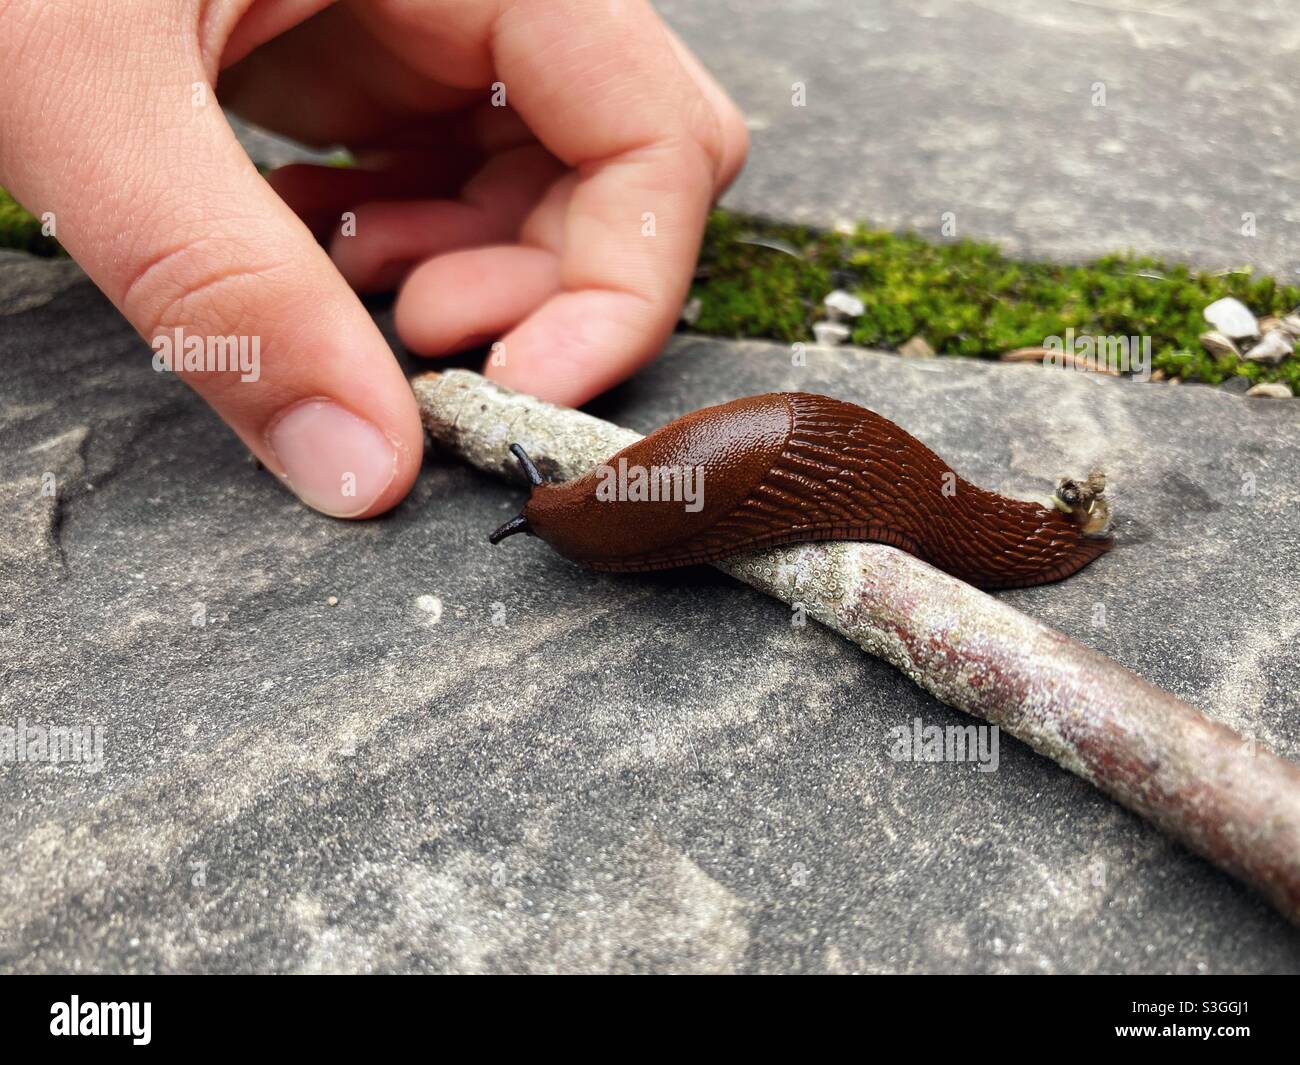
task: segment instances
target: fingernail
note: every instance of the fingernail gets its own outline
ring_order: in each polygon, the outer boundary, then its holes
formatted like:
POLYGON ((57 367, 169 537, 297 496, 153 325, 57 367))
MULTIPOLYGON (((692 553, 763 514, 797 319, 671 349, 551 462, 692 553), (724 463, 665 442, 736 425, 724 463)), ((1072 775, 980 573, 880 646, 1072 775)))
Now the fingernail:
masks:
POLYGON ((275 418, 267 433, 267 443, 281 466, 288 485, 304 503, 330 516, 349 517, 366 511, 390 484, 396 474, 397 456, 395 447, 377 427, 327 399, 309 399, 295 404, 275 418))

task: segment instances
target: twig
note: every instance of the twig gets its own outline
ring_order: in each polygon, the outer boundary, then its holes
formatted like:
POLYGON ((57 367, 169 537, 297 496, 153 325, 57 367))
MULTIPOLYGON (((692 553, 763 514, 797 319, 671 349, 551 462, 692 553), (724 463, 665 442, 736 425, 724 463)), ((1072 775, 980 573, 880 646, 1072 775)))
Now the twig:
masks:
POLYGON ((1016 363, 1031 362, 1042 362, 1050 358, 1057 360, 1061 365, 1072 369, 1112 376, 1120 376, 1118 371, 1096 361, 1082 358, 1070 352, 1056 351, 1042 347, 1026 347, 1003 352, 999 357, 999 361, 1016 363))
MULTIPOLYGON (((784 602, 802 605, 808 614, 893 665, 941 701, 999 726, 1141 815, 1222 868, 1262 891, 1290 919, 1300 924, 1300 768, 1218 723, 1104 656, 902 551, 870 543, 819 543, 783 547, 717 564, 719 569, 784 602)), ((549 477, 565 479, 581 474, 640 437, 629 430, 501 388, 466 370, 417 377, 412 384, 427 428, 438 444, 479 468, 518 481, 520 476, 508 444, 520 441, 549 477)))

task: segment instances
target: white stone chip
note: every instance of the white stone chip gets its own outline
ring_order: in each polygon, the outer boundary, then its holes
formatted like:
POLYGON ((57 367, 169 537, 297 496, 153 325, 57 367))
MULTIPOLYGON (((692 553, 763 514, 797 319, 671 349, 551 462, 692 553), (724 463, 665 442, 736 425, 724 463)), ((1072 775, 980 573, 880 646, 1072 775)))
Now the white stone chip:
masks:
POLYGON ((812 328, 817 345, 826 346, 837 346, 848 340, 851 334, 849 327, 840 322, 821 321, 813 324, 812 328))
POLYGON ((865 312, 865 304, 861 299, 842 289, 835 289, 824 298, 823 302, 830 313, 831 319, 847 318, 851 319, 859 317, 865 312))
POLYGON ((1234 298, 1228 297, 1217 301, 1206 307, 1203 312, 1206 320, 1220 332, 1235 340, 1258 336, 1260 331, 1256 317, 1242 302, 1234 298))

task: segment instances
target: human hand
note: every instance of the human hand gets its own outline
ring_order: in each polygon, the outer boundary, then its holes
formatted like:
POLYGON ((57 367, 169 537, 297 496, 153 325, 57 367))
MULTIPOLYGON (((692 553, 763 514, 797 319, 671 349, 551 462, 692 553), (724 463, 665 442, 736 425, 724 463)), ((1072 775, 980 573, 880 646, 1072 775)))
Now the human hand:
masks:
POLYGON ((244 338, 258 339, 258 376, 212 368, 178 369, 262 461, 309 505, 336 516, 366 517, 388 510, 405 496, 419 469, 423 438, 411 392, 388 346, 354 292, 401 286, 395 318, 403 342, 421 354, 442 354, 500 338, 485 373, 507 385, 562 403, 579 404, 626 377, 655 356, 674 324, 689 284, 707 209, 744 162, 744 122, 723 93, 642 0, 14 0, 0 0, 0 182, 34 213, 54 217, 60 242, 145 338, 244 338), (258 123, 312 144, 346 144, 358 157, 359 169, 292 166, 263 181, 235 139, 209 86, 223 104, 258 123), (328 254, 311 232, 333 233, 328 254))

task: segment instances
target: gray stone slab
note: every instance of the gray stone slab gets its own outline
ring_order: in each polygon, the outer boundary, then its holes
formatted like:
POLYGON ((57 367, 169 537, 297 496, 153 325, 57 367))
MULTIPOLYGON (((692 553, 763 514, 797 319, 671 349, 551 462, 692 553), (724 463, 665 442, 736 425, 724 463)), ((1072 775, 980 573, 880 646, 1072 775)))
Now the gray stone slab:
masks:
MULTIPOLYGON (((300 508, 186 388, 151 372, 147 349, 87 283, 71 285, 53 264, 47 301, 24 279, 25 310, 0 318, 0 725, 102 725, 103 765, 0 765, 0 968, 9 971, 381 970, 386 971, 1298 971, 1300 936, 1259 899, 1064 771, 1003 736, 997 772, 891 760, 889 728, 914 721, 947 726, 966 721, 825 629, 792 627, 787 609, 709 570, 615 579, 582 572, 528 539, 489 548, 483 536, 519 506, 519 491, 433 455, 409 499, 385 520, 336 522, 300 508)), ((1127 544, 1070 581, 1006 597, 1285 754, 1300 758, 1295 642, 1300 625, 1300 433, 1295 404, 1247 400, 1211 388, 1144 386, 1021 367, 819 350, 798 370, 781 347, 677 338, 661 362, 596 405, 597 413, 644 431, 695 406, 768 389, 805 388, 864 402, 900 422, 985 486, 1031 494, 1097 458, 1109 467, 1127 544)))
POLYGON ((825 224, 862 219, 939 236, 941 215, 954 212, 959 235, 992 239, 1015 253, 1073 260, 1130 248, 1216 269, 1250 264, 1294 283, 1300 275, 1300 211, 1294 198, 1300 87, 1295 71, 1300 29, 1290 0, 807 0, 657 0, 656 5, 749 114, 754 132, 751 162, 724 202, 736 208, 825 224), (793 83, 806 84, 806 107, 792 107, 793 83), (1245 214, 1254 215, 1257 236, 1242 235, 1245 214), (1094 106, 1094 84, 1105 86, 1105 106, 1094 106))

